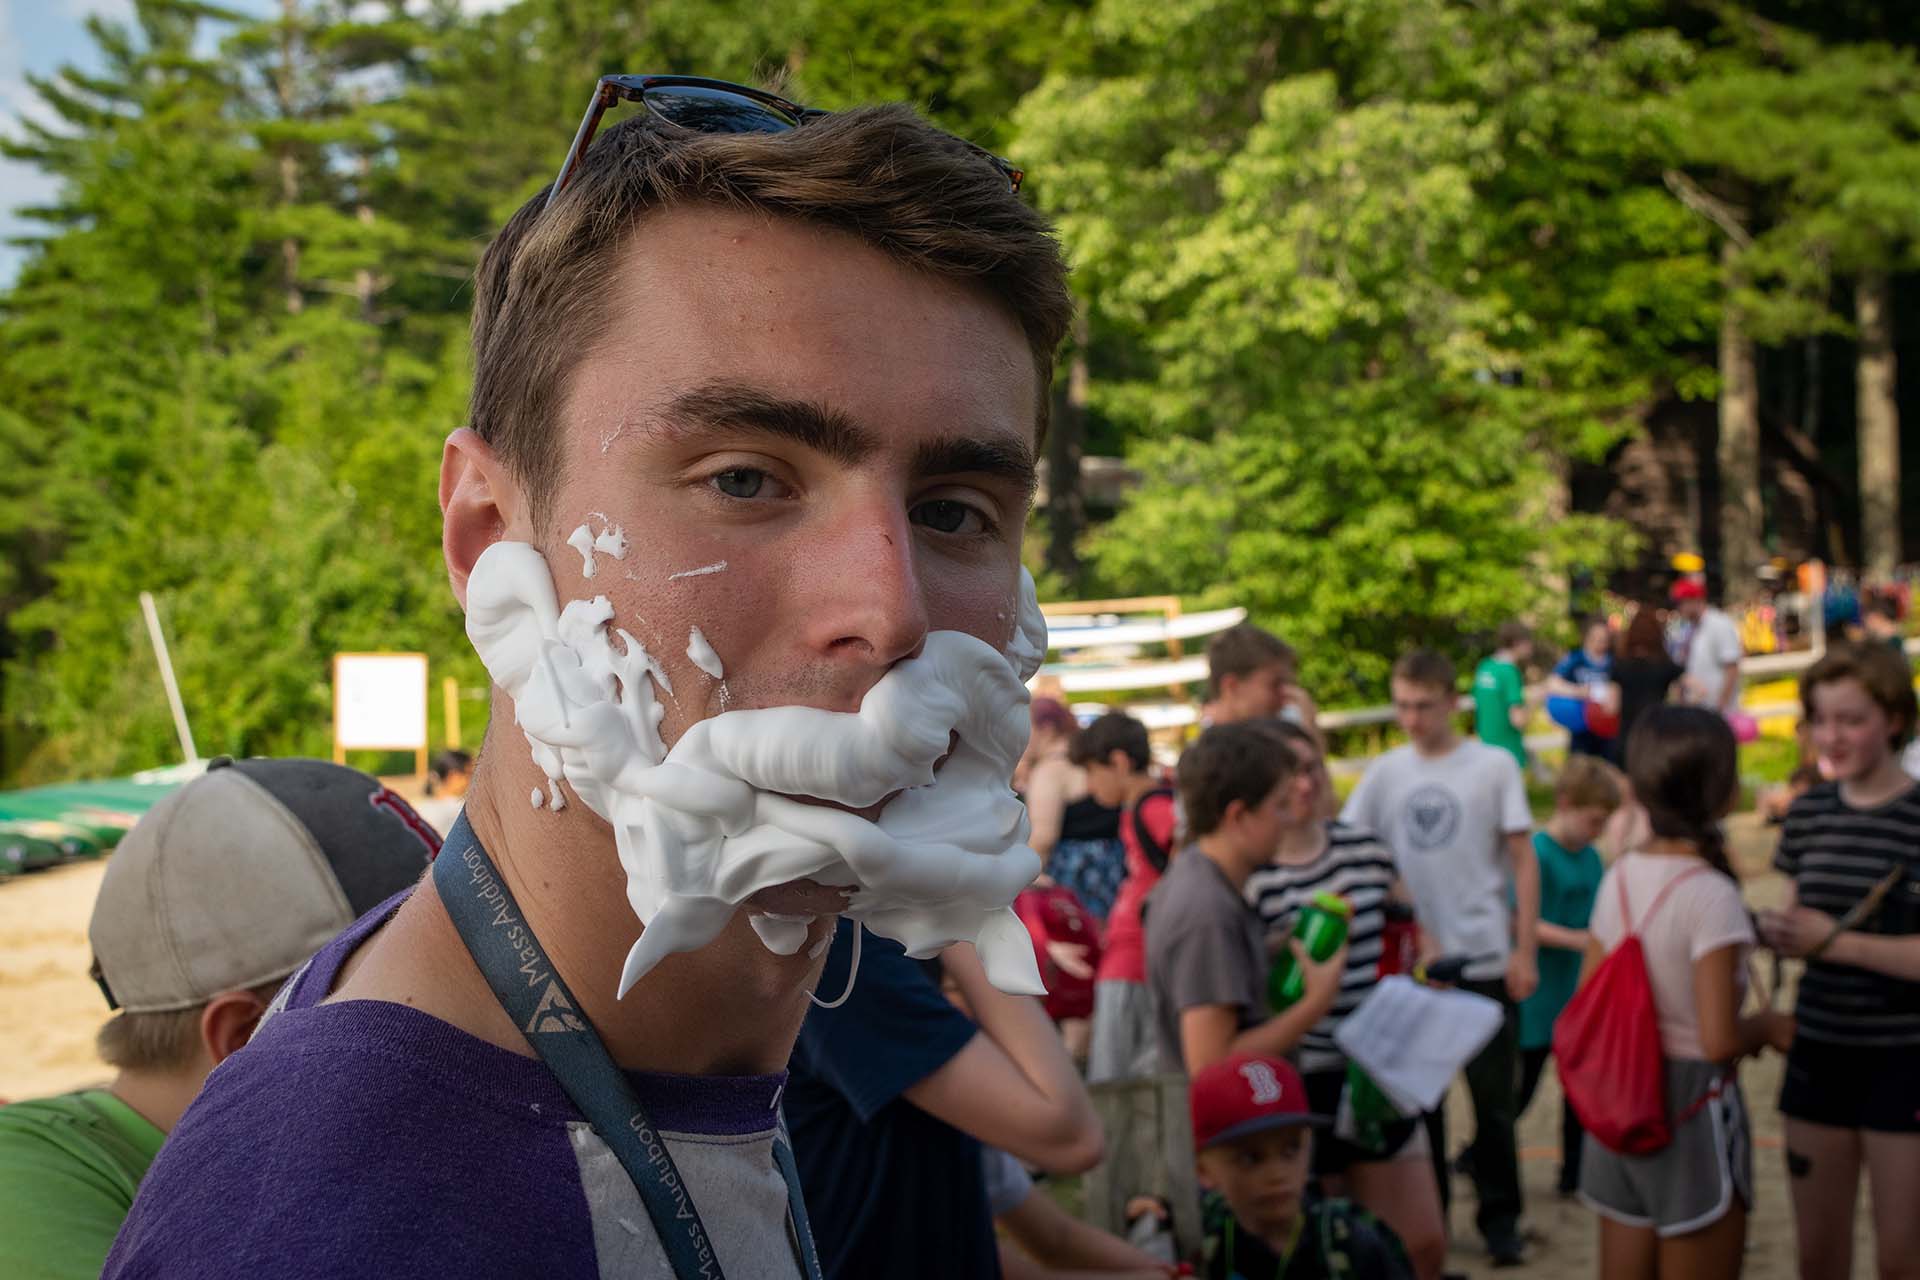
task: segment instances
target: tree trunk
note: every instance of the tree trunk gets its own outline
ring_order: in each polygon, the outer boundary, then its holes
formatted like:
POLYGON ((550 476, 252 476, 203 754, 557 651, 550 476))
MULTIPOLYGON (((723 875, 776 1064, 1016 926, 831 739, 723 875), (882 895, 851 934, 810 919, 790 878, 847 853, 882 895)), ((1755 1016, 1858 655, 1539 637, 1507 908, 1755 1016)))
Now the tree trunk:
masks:
MULTIPOLYGON (((294 45, 296 37, 297 0, 282 0, 282 17, 280 29, 280 45, 281 61, 275 75, 275 91, 283 119, 292 119, 294 112, 294 45)), ((286 310, 292 315, 303 311, 304 298, 298 281, 301 251, 298 239, 287 235, 281 243, 286 310)), ((298 163, 290 143, 282 141, 278 158, 283 204, 289 209, 298 202, 298 163)))
POLYGON ((1863 274, 1856 283, 1856 319, 1858 331, 1857 391, 1863 569, 1869 574, 1889 576, 1901 559, 1899 418, 1895 395, 1896 374, 1889 279, 1884 273, 1863 274))
POLYGON ((1068 361, 1065 394, 1058 398, 1047 444, 1048 490, 1046 509, 1048 523, 1047 568, 1069 584, 1078 582, 1080 571, 1076 543, 1085 523, 1085 507, 1081 476, 1081 464, 1090 381, 1087 352, 1089 329, 1084 309, 1077 312, 1072 324, 1072 350, 1068 361))
POLYGON ((1723 247, 1723 262, 1727 269, 1728 296, 1722 312, 1719 340, 1719 365, 1722 383, 1718 409, 1719 434, 1717 455, 1720 486, 1720 552, 1728 599, 1739 599, 1751 589, 1756 571, 1764 559, 1759 454, 1759 427, 1754 344, 1745 331, 1734 297, 1739 248, 1729 240, 1723 247))

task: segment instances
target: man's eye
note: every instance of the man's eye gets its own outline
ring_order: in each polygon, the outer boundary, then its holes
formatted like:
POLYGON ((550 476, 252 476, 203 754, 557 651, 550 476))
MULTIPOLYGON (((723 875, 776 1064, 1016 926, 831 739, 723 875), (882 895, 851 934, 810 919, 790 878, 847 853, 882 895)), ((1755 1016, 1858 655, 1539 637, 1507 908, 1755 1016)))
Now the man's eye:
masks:
POLYGON ((767 477, 765 472, 750 468, 732 468, 714 475, 711 482, 717 490, 729 497, 748 499, 758 496, 764 487, 767 477))
POLYGON ((917 523, 941 533, 983 533, 990 527, 981 512, 965 503, 954 500, 931 500, 919 504, 912 509, 910 516, 917 523))

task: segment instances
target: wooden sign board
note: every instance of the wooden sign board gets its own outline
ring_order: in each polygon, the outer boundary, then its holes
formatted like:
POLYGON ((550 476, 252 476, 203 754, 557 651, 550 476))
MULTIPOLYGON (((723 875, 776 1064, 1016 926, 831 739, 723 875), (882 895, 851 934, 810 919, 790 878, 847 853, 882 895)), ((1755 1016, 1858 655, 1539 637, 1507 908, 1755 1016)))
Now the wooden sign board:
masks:
POLYGON ((418 776, 427 772, 427 729, 428 659, 424 653, 338 653, 333 660, 334 721, 334 760, 342 763, 348 750, 414 751, 418 776))

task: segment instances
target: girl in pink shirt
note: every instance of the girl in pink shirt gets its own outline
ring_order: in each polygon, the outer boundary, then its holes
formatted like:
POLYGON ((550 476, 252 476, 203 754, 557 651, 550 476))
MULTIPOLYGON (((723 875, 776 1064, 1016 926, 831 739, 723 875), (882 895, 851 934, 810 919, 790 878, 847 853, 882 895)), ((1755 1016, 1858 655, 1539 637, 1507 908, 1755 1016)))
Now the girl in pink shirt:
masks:
POLYGON ((1610 868, 1597 893, 1583 982, 1631 928, 1641 939, 1659 1025, 1672 1141, 1654 1154, 1633 1157, 1591 1143, 1582 1160, 1581 1196, 1601 1217, 1601 1275, 1610 1280, 1679 1276, 1732 1280, 1740 1271, 1753 1184, 1751 1133, 1736 1071, 1738 1060, 1770 1046, 1784 1052, 1794 1035, 1792 1017, 1769 1009, 1744 1016, 1746 958, 1756 939, 1717 825, 1738 795, 1736 743, 1722 716, 1700 708, 1664 704, 1646 711, 1633 732, 1627 755, 1633 792, 1646 811, 1652 836, 1610 868))

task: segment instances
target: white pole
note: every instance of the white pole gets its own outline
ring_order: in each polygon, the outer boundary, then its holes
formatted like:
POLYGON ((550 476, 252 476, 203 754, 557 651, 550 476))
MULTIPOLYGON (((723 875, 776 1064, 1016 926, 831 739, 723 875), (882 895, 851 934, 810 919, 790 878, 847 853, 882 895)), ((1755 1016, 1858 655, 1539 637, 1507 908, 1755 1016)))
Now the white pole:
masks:
POLYGON ((167 694, 178 737, 188 763, 198 762, 199 758, 179 693, 164 634, 162 630, 153 598, 149 592, 141 591, 139 598, 157 658, 164 687, 167 694))

